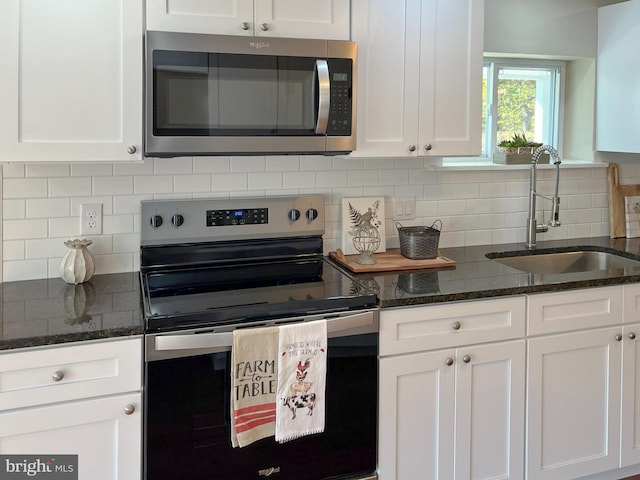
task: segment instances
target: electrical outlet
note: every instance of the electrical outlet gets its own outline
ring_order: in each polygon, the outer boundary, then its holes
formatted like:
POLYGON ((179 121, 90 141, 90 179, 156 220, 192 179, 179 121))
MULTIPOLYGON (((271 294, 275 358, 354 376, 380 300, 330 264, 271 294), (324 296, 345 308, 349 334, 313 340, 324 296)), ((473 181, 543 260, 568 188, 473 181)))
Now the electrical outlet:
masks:
POLYGON ((80 204, 80 235, 98 235, 102 234, 102 226, 103 222, 102 211, 103 204, 80 204))

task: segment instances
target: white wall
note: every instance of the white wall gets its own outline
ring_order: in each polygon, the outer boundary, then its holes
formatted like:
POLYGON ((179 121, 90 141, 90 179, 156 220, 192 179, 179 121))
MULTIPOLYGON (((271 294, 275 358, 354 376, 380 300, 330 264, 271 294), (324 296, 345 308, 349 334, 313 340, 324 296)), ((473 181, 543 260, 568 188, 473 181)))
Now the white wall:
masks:
MULTIPOLYGON (((79 237, 79 204, 84 203, 103 203, 105 234, 91 238, 95 241, 90 249, 96 257, 97 273, 136 271, 139 266, 139 203, 141 199, 176 197, 226 196, 257 196, 281 194, 322 193, 327 197, 328 209, 325 240, 325 253, 340 246, 340 199, 346 196, 384 195, 387 203, 387 242, 391 247, 399 245, 392 221, 392 197, 416 195, 418 216, 415 221, 402 224, 430 225, 436 217, 444 221, 440 247, 524 242, 529 169, 508 170, 500 167, 486 170, 439 169, 430 166, 432 161, 420 159, 352 159, 316 156, 203 157, 170 159, 151 159, 135 164, 4 164, 3 169, 4 281, 9 281, 58 276, 59 263, 66 250, 63 240, 79 237)), ((560 183, 562 226, 539 237, 542 239, 608 236, 608 219, 606 169, 601 167, 574 168, 564 167, 560 183)), ((540 169, 540 193, 552 193, 553 169, 540 169)), ((640 184, 639 167, 632 163, 622 166, 622 175, 640 184)), ((606 157, 619 162, 634 161, 640 165, 640 155, 618 155, 606 157)))

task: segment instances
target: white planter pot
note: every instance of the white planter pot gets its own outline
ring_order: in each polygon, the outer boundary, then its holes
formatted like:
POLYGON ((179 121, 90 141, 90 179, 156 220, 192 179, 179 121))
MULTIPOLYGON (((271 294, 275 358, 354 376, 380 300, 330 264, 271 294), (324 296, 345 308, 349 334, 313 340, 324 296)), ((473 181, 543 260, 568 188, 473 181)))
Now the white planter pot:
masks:
POLYGON ((92 240, 82 240, 76 239, 63 242, 70 249, 63 258, 60 265, 60 275, 62 279, 71 284, 78 284, 88 281, 93 275, 95 269, 93 256, 87 247, 92 244, 92 240))

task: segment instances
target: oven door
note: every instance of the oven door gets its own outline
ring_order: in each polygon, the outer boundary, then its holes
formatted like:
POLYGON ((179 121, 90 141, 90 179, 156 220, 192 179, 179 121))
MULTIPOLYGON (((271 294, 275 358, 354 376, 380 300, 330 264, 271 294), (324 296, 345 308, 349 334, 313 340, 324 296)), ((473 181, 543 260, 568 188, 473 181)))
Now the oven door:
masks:
POLYGON ((150 480, 188 479, 193 480, 257 480, 267 478, 286 480, 355 479, 376 479, 378 356, 377 311, 343 316, 344 323, 340 326, 340 318, 328 320, 329 339, 326 390, 326 420, 324 433, 304 437, 282 444, 276 443, 273 437, 264 439, 243 448, 233 448, 230 439, 230 333, 182 333, 150 335, 148 339, 145 386, 145 479, 150 480), (365 324, 376 325, 373 333, 353 333, 366 330, 365 324), (212 352, 202 353, 209 348, 212 352))

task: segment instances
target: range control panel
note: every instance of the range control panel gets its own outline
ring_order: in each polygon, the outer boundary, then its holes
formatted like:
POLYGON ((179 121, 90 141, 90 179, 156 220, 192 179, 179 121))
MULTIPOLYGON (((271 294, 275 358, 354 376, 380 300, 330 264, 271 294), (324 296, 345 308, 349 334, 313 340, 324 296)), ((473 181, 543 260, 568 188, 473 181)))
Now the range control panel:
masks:
POLYGON ((323 235, 325 222, 324 209, 324 195, 303 195, 302 196, 257 198, 161 200, 141 201, 141 245, 167 245, 187 242, 232 240, 254 238, 276 238, 309 235, 323 235))

